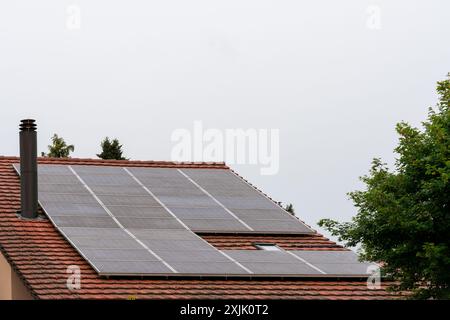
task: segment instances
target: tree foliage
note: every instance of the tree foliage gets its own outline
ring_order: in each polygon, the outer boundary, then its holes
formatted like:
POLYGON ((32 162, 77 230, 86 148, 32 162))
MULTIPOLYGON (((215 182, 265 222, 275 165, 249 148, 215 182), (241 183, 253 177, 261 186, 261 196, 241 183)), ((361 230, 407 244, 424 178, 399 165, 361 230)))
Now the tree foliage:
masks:
POLYGON ((349 196, 359 211, 351 222, 341 223, 325 218, 318 223, 349 246, 361 245, 363 260, 383 262, 383 272, 397 280, 398 284, 392 289, 413 291, 415 298, 423 298, 450 299, 450 293, 450 118, 450 72, 447 79, 438 83, 437 88, 439 102, 435 109, 430 108, 427 120, 423 123, 423 131, 415 128, 404 122, 397 124, 396 129, 400 137, 398 145, 395 150, 398 156, 395 163, 395 171, 390 171, 380 159, 374 159, 369 174, 361 178, 366 186, 365 190, 350 192, 349 196))
POLYGON ((121 145, 118 139, 115 139, 111 140, 107 136, 101 143, 102 152, 96 155, 102 159, 124 160, 128 160, 123 156, 122 143, 121 145))
POLYGON ((293 204, 287 204, 285 208, 285 210, 293 215, 295 214, 295 210, 294 209, 293 204))
POLYGON ((63 138, 58 136, 57 134, 54 134, 52 138, 51 137, 52 143, 52 144, 48 146, 49 153, 46 156, 45 153, 42 153, 42 156, 45 156, 55 158, 65 158, 69 157, 71 152, 73 152, 75 148, 74 145, 67 145, 63 138))

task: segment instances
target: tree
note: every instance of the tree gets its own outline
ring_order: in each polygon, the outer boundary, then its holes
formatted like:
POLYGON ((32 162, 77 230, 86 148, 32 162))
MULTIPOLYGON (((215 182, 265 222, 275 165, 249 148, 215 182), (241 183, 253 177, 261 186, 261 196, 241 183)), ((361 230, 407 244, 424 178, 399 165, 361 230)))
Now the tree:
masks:
POLYGON ((123 157, 123 153, 122 149, 123 145, 119 143, 119 139, 114 139, 111 141, 107 136, 101 143, 102 153, 96 155, 100 158, 103 159, 123 160, 127 160, 127 158, 123 157))
MULTIPOLYGON (((70 153, 74 151, 75 148, 74 145, 67 145, 63 138, 58 136, 57 134, 54 134, 52 138, 51 137, 52 143, 53 144, 48 146, 49 152, 46 156, 48 157, 57 158, 65 158, 69 157, 70 153)), ((42 156, 45 156, 45 153, 42 153, 42 156)))
POLYGON ((295 214, 295 210, 294 209, 293 204, 288 204, 287 206, 286 204, 285 210, 293 215, 295 214))
POLYGON ((395 170, 391 171, 380 159, 374 159, 368 175, 360 177, 366 186, 365 190, 350 192, 349 196, 359 211, 351 222, 341 223, 327 219, 319 220, 319 225, 324 227, 348 246, 361 245, 362 260, 383 262, 382 272, 396 280, 398 284, 391 289, 412 291, 415 298, 450 299, 450 117, 450 72, 447 79, 438 83, 437 88, 439 102, 435 109, 429 108, 428 119, 422 123, 423 127, 422 131, 403 122, 397 124, 396 130, 400 137, 395 151, 398 155, 395 164, 395 170))

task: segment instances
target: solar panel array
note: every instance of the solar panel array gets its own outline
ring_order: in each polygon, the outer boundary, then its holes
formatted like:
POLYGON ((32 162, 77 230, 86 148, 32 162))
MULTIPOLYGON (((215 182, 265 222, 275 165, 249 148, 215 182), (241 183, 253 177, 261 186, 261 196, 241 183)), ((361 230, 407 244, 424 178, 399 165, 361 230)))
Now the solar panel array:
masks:
MULTIPOLYGON (((337 274, 355 275, 365 274, 366 268, 346 253, 320 252, 320 257, 306 251, 274 252, 258 250, 218 250, 192 231, 232 232, 261 232, 273 226, 280 232, 310 233, 310 229, 281 209, 274 203, 229 171, 216 169, 134 168, 92 166, 39 165, 39 203, 53 223, 64 236, 100 275, 153 275, 252 276, 287 276, 337 274)), ((19 165, 13 165, 19 174, 19 165)))

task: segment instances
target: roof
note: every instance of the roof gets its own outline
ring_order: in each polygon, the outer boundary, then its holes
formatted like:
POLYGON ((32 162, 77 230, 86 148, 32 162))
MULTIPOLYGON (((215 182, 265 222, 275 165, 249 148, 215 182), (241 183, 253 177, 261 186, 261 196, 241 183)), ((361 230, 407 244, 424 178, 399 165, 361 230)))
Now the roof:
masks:
MULTIPOLYGON (((393 294, 385 290, 389 283, 383 282, 381 289, 368 289, 365 279, 262 279, 254 280, 195 279, 107 278, 99 276, 91 267, 63 237, 48 219, 24 220, 15 213, 20 209, 20 179, 11 165, 20 161, 18 157, 0 157, 0 250, 34 297, 38 299, 224 299, 379 299, 394 298, 393 294), (81 290, 71 291, 66 287, 67 275, 66 270, 69 265, 78 265, 81 270, 81 290)), ((347 250, 318 233, 307 235, 279 235, 199 234, 206 240, 219 249, 255 249, 252 243, 257 242, 274 243, 287 250, 347 250)), ((126 161, 79 159, 70 158, 66 159, 38 158, 39 164, 90 165, 154 167, 210 168, 229 169, 224 163, 181 163, 154 161, 126 161)))

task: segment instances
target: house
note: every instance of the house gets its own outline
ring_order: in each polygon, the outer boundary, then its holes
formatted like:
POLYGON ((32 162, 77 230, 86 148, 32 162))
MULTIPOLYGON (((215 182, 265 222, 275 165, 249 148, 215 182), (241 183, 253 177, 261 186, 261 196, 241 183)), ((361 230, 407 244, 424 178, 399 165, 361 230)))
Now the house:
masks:
MULTIPOLYGON (((370 288, 367 284, 367 276, 357 275, 329 275, 325 272, 293 275, 288 273, 274 274, 269 271, 262 271, 251 274, 226 276, 226 271, 199 273, 194 270, 188 271, 179 276, 167 271, 153 273, 147 270, 128 273, 117 269, 117 265, 102 265, 90 260, 83 250, 67 232, 67 228, 52 215, 50 210, 45 211, 46 204, 38 209, 38 215, 30 218, 24 216, 24 197, 21 193, 28 178, 22 180, 16 169, 21 161, 27 162, 30 155, 21 151, 21 157, 0 157, 0 299, 334 299, 391 299, 397 297, 385 289, 390 283, 383 280, 380 288, 370 288), (80 276, 78 288, 69 286, 73 265, 77 268, 80 276)), ((232 252, 257 253, 265 249, 281 251, 292 254, 304 252, 315 253, 350 253, 347 249, 331 241, 315 231, 305 233, 295 232, 270 232, 270 227, 264 226, 268 232, 221 232, 195 231, 189 220, 180 219, 188 223, 188 230, 215 252, 227 253, 236 258, 231 260, 246 270, 245 264, 232 252)), ((179 163, 155 161, 115 161, 111 160, 39 158, 36 163, 42 168, 77 168, 88 178, 92 168, 111 170, 125 168, 132 170, 147 170, 159 168, 187 170, 201 170, 207 175, 209 168, 230 174, 231 169, 222 163, 179 163)), ((270 262, 266 263, 261 270, 270 269, 270 262)), ((106 205, 99 201, 107 212, 106 205)), ((305 225, 300 220, 298 225, 305 225)), ((118 225, 122 227, 119 219, 118 225)))

